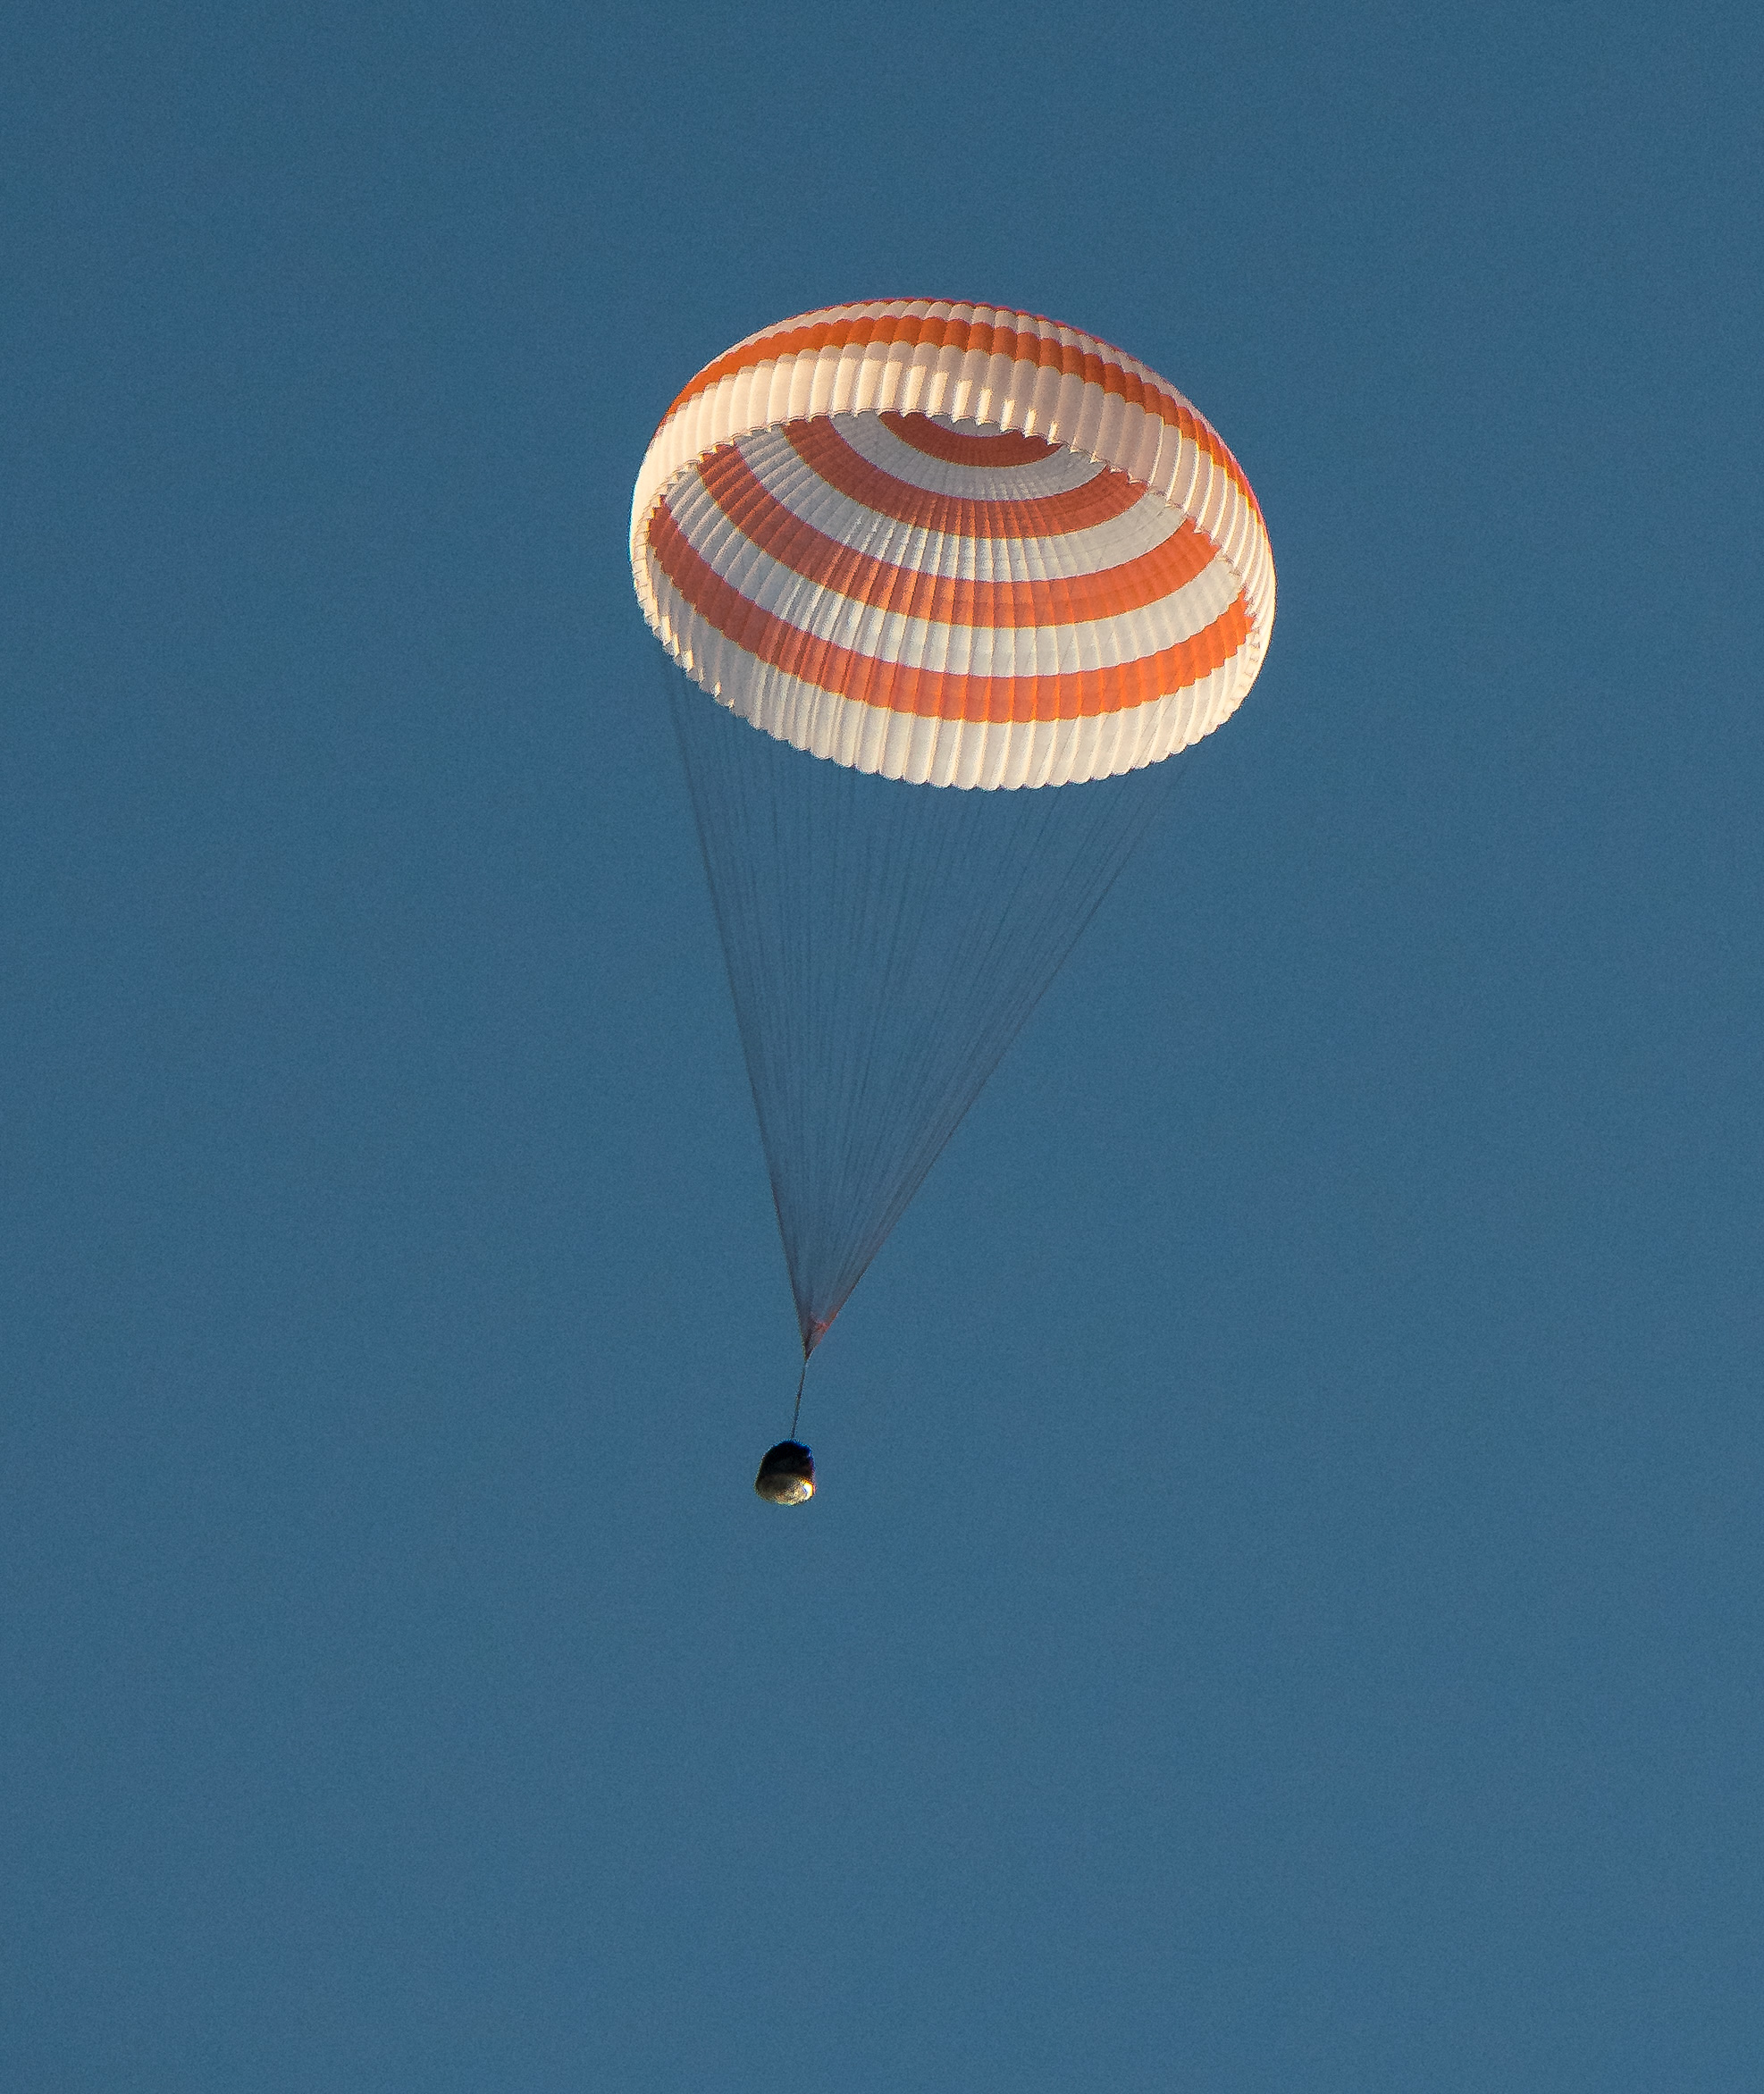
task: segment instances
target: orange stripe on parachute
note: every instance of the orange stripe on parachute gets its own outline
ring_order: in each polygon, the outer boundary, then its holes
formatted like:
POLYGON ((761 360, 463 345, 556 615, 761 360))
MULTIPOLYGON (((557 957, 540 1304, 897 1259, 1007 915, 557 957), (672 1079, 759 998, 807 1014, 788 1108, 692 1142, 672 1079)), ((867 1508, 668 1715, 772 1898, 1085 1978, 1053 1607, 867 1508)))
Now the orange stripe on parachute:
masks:
MULTIPOLYGON (((907 611, 911 617, 941 624, 995 628, 1021 628, 1089 623, 1138 610, 1172 594, 1205 569, 1215 554, 1211 542, 1187 520, 1163 543, 1109 568, 1075 575, 998 582, 937 575, 877 558, 840 542, 806 523, 771 494, 733 444, 701 460, 697 472, 720 512, 757 547, 794 573, 867 607, 907 611)), ((1015 502, 988 505, 1006 528, 993 538, 1029 535, 1014 528, 1015 502)))
POLYGON ((803 461, 836 491, 880 514, 909 525, 956 538, 1054 537, 1113 520, 1145 497, 1145 490, 1123 473, 1105 469, 1076 488, 1060 493, 1007 503, 933 492, 903 481, 862 457, 837 431, 831 420, 817 419, 786 425, 781 433, 803 461))
POLYGON ((1061 447, 1043 438, 1017 432, 971 433, 949 427, 923 414, 889 410, 880 413, 879 420, 911 448, 944 461, 976 467, 995 469, 1013 467, 1042 460, 1055 454, 1061 447))
POLYGON ((1163 389, 1091 350, 1005 325, 924 315, 893 314, 853 316, 784 328, 726 353, 701 372, 674 401, 662 423, 727 375, 777 359, 826 348, 861 347, 873 343, 960 348, 1075 374, 1148 411, 1175 429, 1222 468, 1260 518, 1259 504, 1234 457, 1218 436, 1188 406, 1163 389))
POLYGON ((840 696, 898 712, 951 719, 1019 722, 1088 717, 1123 711, 1186 689, 1232 659, 1244 644, 1250 628, 1242 592, 1219 617, 1193 638, 1117 667, 1040 675, 996 677, 925 669, 877 660, 802 631, 744 597, 708 566, 664 504, 656 509, 649 526, 648 544, 660 568, 692 609, 742 650, 793 677, 840 696))

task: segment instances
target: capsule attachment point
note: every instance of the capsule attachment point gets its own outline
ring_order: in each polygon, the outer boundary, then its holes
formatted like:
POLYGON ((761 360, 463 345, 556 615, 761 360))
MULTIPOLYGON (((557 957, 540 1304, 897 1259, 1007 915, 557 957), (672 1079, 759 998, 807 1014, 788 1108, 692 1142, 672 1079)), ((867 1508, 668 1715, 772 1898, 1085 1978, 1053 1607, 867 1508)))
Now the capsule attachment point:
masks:
POLYGON ((755 1491, 770 1503, 793 1506, 806 1501, 815 1492, 814 1463, 809 1448, 797 1441, 787 1440, 772 1447, 763 1458, 755 1482, 755 1491))

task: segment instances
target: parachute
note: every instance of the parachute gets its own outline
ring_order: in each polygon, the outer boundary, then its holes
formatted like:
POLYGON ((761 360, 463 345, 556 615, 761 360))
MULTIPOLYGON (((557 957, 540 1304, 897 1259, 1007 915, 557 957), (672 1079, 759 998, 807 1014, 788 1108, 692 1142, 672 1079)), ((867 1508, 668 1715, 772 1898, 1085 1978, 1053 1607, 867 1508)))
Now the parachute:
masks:
POLYGON ((1011 309, 934 301, 889 301, 829 307, 763 329, 706 366, 674 401, 650 446, 636 483, 629 545, 638 601, 658 640, 724 950, 807 1361, 1164 800, 1180 767, 1170 761, 1233 713, 1260 671, 1274 616, 1275 576, 1260 509, 1236 460, 1198 412, 1146 366, 1080 331, 1011 309))

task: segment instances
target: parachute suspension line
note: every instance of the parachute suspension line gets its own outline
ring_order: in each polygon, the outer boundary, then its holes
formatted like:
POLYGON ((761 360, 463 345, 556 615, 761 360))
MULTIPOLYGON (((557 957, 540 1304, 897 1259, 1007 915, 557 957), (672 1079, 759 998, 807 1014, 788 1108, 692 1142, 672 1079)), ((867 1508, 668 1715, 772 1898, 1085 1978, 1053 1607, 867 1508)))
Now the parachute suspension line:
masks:
POLYGON ((809 1354, 805 1352, 802 1372, 800 1375, 789 1437, 793 1440, 796 1438, 803 1392, 809 1354))
POLYGON ((660 662, 685 765, 805 1349, 811 1352, 1173 790, 1181 761, 1070 786, 989 790, 903 784, 801 752, 738 718, 666 660, 660 662))

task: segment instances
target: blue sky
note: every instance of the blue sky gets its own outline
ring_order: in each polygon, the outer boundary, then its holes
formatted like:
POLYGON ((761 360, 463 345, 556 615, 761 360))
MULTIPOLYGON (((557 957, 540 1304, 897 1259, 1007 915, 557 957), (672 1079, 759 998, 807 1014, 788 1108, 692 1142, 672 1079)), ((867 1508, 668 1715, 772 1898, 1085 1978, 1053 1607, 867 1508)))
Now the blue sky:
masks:
POLYGON ((1122 2090, 1247 2094, 1751 2089, 1763 2073, 1760 1052, 1760 20, 1741 7, 1055 9, 80 6, 15 9, 6 40, 0 923, 6 1081, 0 1179, 0 2082, 44 2093, 1122 2090), (1145 357, 1215 420, 1263 499, 1282 584, 1272 655, 863 1282, 816 1366, 817 1503, 783 1517, 748 1488, 794 1383, 792 1312, 688 805, 626 568, 629 487, 656 418, 697 366, 756 326, 830 300, 900 294, 989 299, 1067 318, 1145 357))

